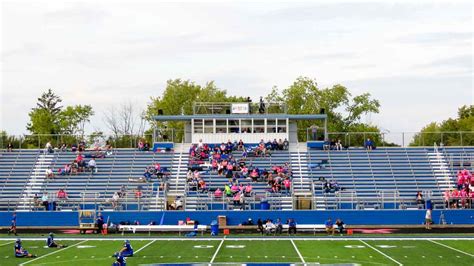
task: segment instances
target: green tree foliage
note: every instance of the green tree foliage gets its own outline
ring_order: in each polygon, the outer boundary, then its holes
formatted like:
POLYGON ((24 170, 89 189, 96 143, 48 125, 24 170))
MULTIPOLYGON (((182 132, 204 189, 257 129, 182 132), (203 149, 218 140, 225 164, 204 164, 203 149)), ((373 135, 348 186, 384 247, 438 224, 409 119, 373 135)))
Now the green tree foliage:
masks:
POLYGON ((474 145, 474 105, 464 105, 458 109, 458 115, 456 119, 450 118, 440 123, 434 122, 427 124, 419 133, 415 135, 410 145, 413 146, 430 146, 435 143, 439 144, 442 143, 447 146, 470 146, 474 145))
POLYGON ((174 140, 177 141, 181 139, 183 135, 182 131, 184 127, 183 122, 178 122, 174 121, 162 123, 158 123, 152 118, 157 115, 159 110, 161 109, 165 115, 178 115, 180 114, 189 115, 193 114, 193 106, 195 102, 245 102, 246 100, 242 97, 228 96, 227 91, 217 87, 213 81, 209 82, 204 85, 200 85, 188 80, 175 79, 173 80, 168 80, 167 84, 162 96, 158 97, 152 97, 151 102, 147 108, 145 116, 146 120, 155 128, 166 128, 170 131, 166 135, 173 134, 172 130, 174 130, 175 138, 174 140))
MULTIPOLYGON (((277 87, 273 87, 272 92, 266 96, 266 101, 271 102, 286 103, 289 114, 318 114, 323 107, 328 117, 328 131, 333 132, 370 132, 379 132, 378 127, 365 124, 360 121, 364 114, 379 113, 380 104, 378 100, 372 99, 370 94, 366 93, 359 95, 353 97, 347 88, 338 84, 331 87, 322 89, 318 87, 316 80, 305 77, 299 77, 287 88, 280 92, 277 87)), ((299 140, 306 140, 306 133, 305 129, 311 126, 315 122, 307 121, 298 121, 299 133, 299 140)), ((353 137, 353 145, 357 142, 360 146, 363 143, 362 136, 358 140, 353 137)), ((317 126, 323 127, 322 123, 317 126)))
MULTIPOLYGON (((58 134, 79 135, 83 136, 85 124, 89 122, 91 117, 94 113, 92 107, 89 105, 84 105, 68 106, 64 108, 60 104, 63 100, 50 89, 48 91, 42 94, 39 98, 35 108, 32 108, 29 114, 30 121, 27 125, 27 129, 34 135, 54 135, 58 134)), ((29 142, 32 144, 36 144, 40 145, 50 140, 54 142, 62 142, 59 137, 44 136, 40 137, 30 137, 29 142)), ((78 142, 75 138, 71 141, 69 137, 67 142, 78 142)))

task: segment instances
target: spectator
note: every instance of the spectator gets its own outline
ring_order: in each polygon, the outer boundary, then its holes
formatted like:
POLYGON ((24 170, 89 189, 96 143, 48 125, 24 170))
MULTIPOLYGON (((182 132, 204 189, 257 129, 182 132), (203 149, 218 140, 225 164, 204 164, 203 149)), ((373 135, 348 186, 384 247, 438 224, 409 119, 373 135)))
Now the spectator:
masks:
POLYGON ((261 233, 263 236, 264 232, 263 221, 259 218, 257 221, 257 231, 261 233))
POLYGON ((295 235, 296 233, 296 227, 297 223, 296 223, 295 219, 291 218, 289 218, 287 222, 288 226, 288 233, 291 237, 291 235, 295 235))
POLYGON ((52 169, 50 168, 52 167, 48 167, 45 171, 45 177, 48 178, 54 178, 54 173, 52 169))
POLYGON ((425 201, 424 202, 423 196, 421 192, 422 191, 418 191, 416 197, 416 201, 419 209, 422 209, 424 205, 425 201))
POLYGON ((275 233, 281 235, 283 230, 283 226, 280 218, 277 218, 277 220, 275 224, 276 228, 275 233))
POLYGON ((432 212, 430 208, 428 208, 425 215, 425 229, 430 230, 431 230, 432 218, 432 212))
POLYGON ((364 144, 364 147, 368 150, 373 150, 375 148, 374 143, 371 139, 372 138, 367 138, 367 139, 364 144))
POLYGON ((336 143, 335 141, 335 150, 342 150, 343 147, 340 139, 337 139, 336 143))
POLYGON ((264 227, 266 235, 269 235, 275 233, 276 226, 273 223, 269 218, 266 222, 265 227, 264 227))
POLYGON ((317 133, 318 127, 316 125, 312 125, 310 128, 311 130, 311 134, 312 138, 311 139, 312 141, 316 141, 317 139, 317 133))
POLYGON ((181 197, 178 196, 175 200, 170 206, 171 206, 172 210, 181 210, 183 209, 183 205, 184 205, 182 200, 181 197))
POLYGON ((334 235, 335 231, 334 227, 334 223, 333 223, 331 218, 329 218, 325 223, 325 229, 328 235, 334 235))
POLYGON ((68 199, 68 195, 62 187, 57 193, 57 198, 60 200, 64 201, 68 199))
POLYGON ((342 236, 344 232, 345 223, 340 219, 338 218, 335 223, 336 225, 340 235, 342 236))
POLYGON ((289 142, 286 137, 283 142, 283 150, 288 150, 289 148, 289 142))
POLYGON ((114 192, 114 193, 110 201, 112 205, 112 207, 114 210, 118 208, 119 201, 120 197, 118 192, 114 192))
POLYGON ((7 146, 7 152, 12 152, 13 150, 13 146, 11 142, 9 142, 7 146))
POLYGON ((98 230, 97 228, 96 234, 98 234, 102 232, 104 223, 104 219, 101 213, 99 212, 96 218, 96 223, 98 230))
POLYGON ((142 198, 142 192, 140 188, 140 185, 139 188, 138 186, 136 190, 135 188, 135 199, 137 199, 137 200, 142 198))
POLYGON ((44 206, 46 211, 50 210, 49 209, 49 199, 48 192, 44 192, 41 198, 42 204, 44 206))
POLYGON ((138 150, 140 151, 144 151, 144 142, 141 140, 139 140, 138 145, 138 150))
POLYGON ((214 193, 214 197, 219 198, 221 198, 223 195, 223 193, 221 189, 219 188, 217 188, 214 193))
POLYGON ((89 161, 87 166, 88 168, 91 172, 91 173, 95 173, 93 172, 97 173, 98 171, 98 170, 95 159, 93 158, 92 157, 90 161, 89 161))
POLYGON ((50 141, 48 141, 45 146, 45 150, 49 153, 53 153, 54 152, 53 147, 50 141))
POLYGON ((60 151, 62 152, 66 152, 67 150, 67 145, 64 143, 62 143, 60 147, 60 151))

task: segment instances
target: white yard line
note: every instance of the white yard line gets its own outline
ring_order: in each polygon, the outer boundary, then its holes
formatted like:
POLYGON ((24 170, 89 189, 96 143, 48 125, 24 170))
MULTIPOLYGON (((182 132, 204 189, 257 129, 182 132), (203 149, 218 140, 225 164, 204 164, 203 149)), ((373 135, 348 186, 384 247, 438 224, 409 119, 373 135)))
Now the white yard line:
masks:
POLYGON ((458 252, 469 256, 474 257, 474 255, 452 247, 435 241, 433 240, 428 240, 428 241, 436 244, 450 249, 458 252))
POLYGON ((210 263, 213 263, 219 251, 225 240, 226 239, 222 239, 222 240, 213 256, 211 259, 210 263))
POLYGON ((155 242, 156 240, 156 239, 152 241, 151 241, 133 253, 135 254, 139 252, 155 242))
POLYGON ((0 246, 4 246, 15 243, 15 241, 11 241, 13 242, 8 242, 0 245, 0 246))
POLYGON ((83 241, 82 241, 72 245, 65 248, 62 248, 50 253, 44 255, 33 259, 25 262, 21 264, 19 264, 20 266, 28 264, 32 262, 43 258, 57 253, 68 249, 83 243, 89 240, 85 240, 83 241))
POLYGON ((295 250, 300 258, 302 263, 306 264, 306 263, 302 255, 295 244, 292 238, 291 241, 291 242, 295 250))
POLYGON ((391 257, 384 253, 374 247, 370 245, 364 241, 362 240, 358 240, 360 241, 367 246, 377 252, 389 259, 401 266, 402 264, 403 266, 403 264, 397 261, 391 257))

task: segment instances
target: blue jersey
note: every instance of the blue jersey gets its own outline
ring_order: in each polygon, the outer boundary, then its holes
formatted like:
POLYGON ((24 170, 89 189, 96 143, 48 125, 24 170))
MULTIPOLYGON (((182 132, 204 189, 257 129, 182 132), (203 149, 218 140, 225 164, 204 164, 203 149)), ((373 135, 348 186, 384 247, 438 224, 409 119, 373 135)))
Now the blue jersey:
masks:
POLYGON ((52 245, 54 242, 53 236, 49 236, 47 239, 47 245, 48 247, 52 245))
POLYGON ((133 251, 133 249, 130 243, 125 243, 124 246, 125 249, 126 247, 126 251, 133 251))
POLYGON ((15 248, 14 246, 15 250, 15 255, 21 255, 23 254, 22 249, 22 245, 19 243, 15 243, 15 248))
POLYGON ((12 217, 11 225, 14 226, 16 226, 16 219, 17 219, 16 215, 12 217))
POLYGON ((113 264, 117 265, 124 266, 126 265, 126 258, 123 256, 119 255, 117 258, 116 263, 113 264))
POLYGON ((333 222, 331 221, 326 221, 325 226, 328 228, 332 228, 333 226, 333 222))

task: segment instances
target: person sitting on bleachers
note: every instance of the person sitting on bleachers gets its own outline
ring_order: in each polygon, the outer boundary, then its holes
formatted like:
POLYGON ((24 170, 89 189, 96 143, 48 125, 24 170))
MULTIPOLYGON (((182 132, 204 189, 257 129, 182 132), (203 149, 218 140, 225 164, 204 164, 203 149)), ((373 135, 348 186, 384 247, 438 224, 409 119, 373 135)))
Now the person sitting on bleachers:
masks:
POLYGON ((245 150, 245 146, 243 141, 241 140, 243 139, 240 139, 237 145, 237 150, 239 151, 243 151, 245 150))
POLYGON ((289 178, 287 178, 283 180, 283 186, 285 190, 286 195, 287 194, 290 194, 291 186, 291 180, 290 182, 289 178))
POLYGON ((71 145, 71 150, 72 152, 76 152, 78 149, 78 145, 74 143, 74 144, 71 145))
POLYGON ((199 179, 198 184, 198 189, 199 189, 201 193, 207 192, 208 188, 207 190, 207 185, 203 179, 201 179, 203 178, 199 179))
POLYGON ((250 197, 252 194, 253 189, 252 185, 253 184, 247 183, 246 187, 245 185, 243 192, 244 190, 244 194, 246 197, 250 197))
POLYGON ((68 199, 68 195, 62 187, 57 193, 57 199, 62 200, 63 200, 63 201, 68 199))
POLYGON ((257 170, 258 169, 253 169, 250 173, 249 175, 253 182, 257 182, 259 178, 259 174, 257 170))
POLYGON ((283 150, 288 150, 289 148, 289 142, 286 137, 283 142, 283 150))
POLYGON ((90 160, 89 161, 87 165, 87 168, 92 172, 90 173, 95 173, 93 172, 97 173, 98 171, 98 170, 95 159, 93 158, 90 160))
POLYGON ((45 146, 45 151, 48 153, 54 153, 54 150, 52 145, 50 141, 48 141, 45 146))
POLYGON ((71 165, 71 169, 70 167, 71 171, 70 170, 71 174, 77 174, 79 170, 79 168, 78 164, 76 160, 74 160, 71 165))
POLYGON ((117 209, 119 203, 120 197, 118 192, 114 192, 114 193, 110 201, 111 205, 114 210, 117 209))
POLYGON ((334 149, 337 150, 342 150, 343 147, 340 139, 337 139, 336 143, 335 141, 335 145, 334 149))
POLYGON ((13 145, 10 141, 7 146, 6 152, 7 151, 8 152, 12 152, 13 150, 13 145))
POLYGON ((223 195, 223 193, 221 189, 219 188, 217 188, 214 193, 214 197, 219 198, 221 198, 223 195))
POLYGON ((45 171, 45 177, 48 178, 54 178, 54 173, 52 169, 50 168, 52 167, 48 167, 45 171))
POLYGON ((374 142, 370 139, 372 138, 367 138, 367 139, 364 144, 364 147, 368 150, 373 150, 375 147, 374 142))
POLYGON ((140 151, 144 151, 144 144, 143 140, 140 139, 138 143, 138 150, 140 151))

